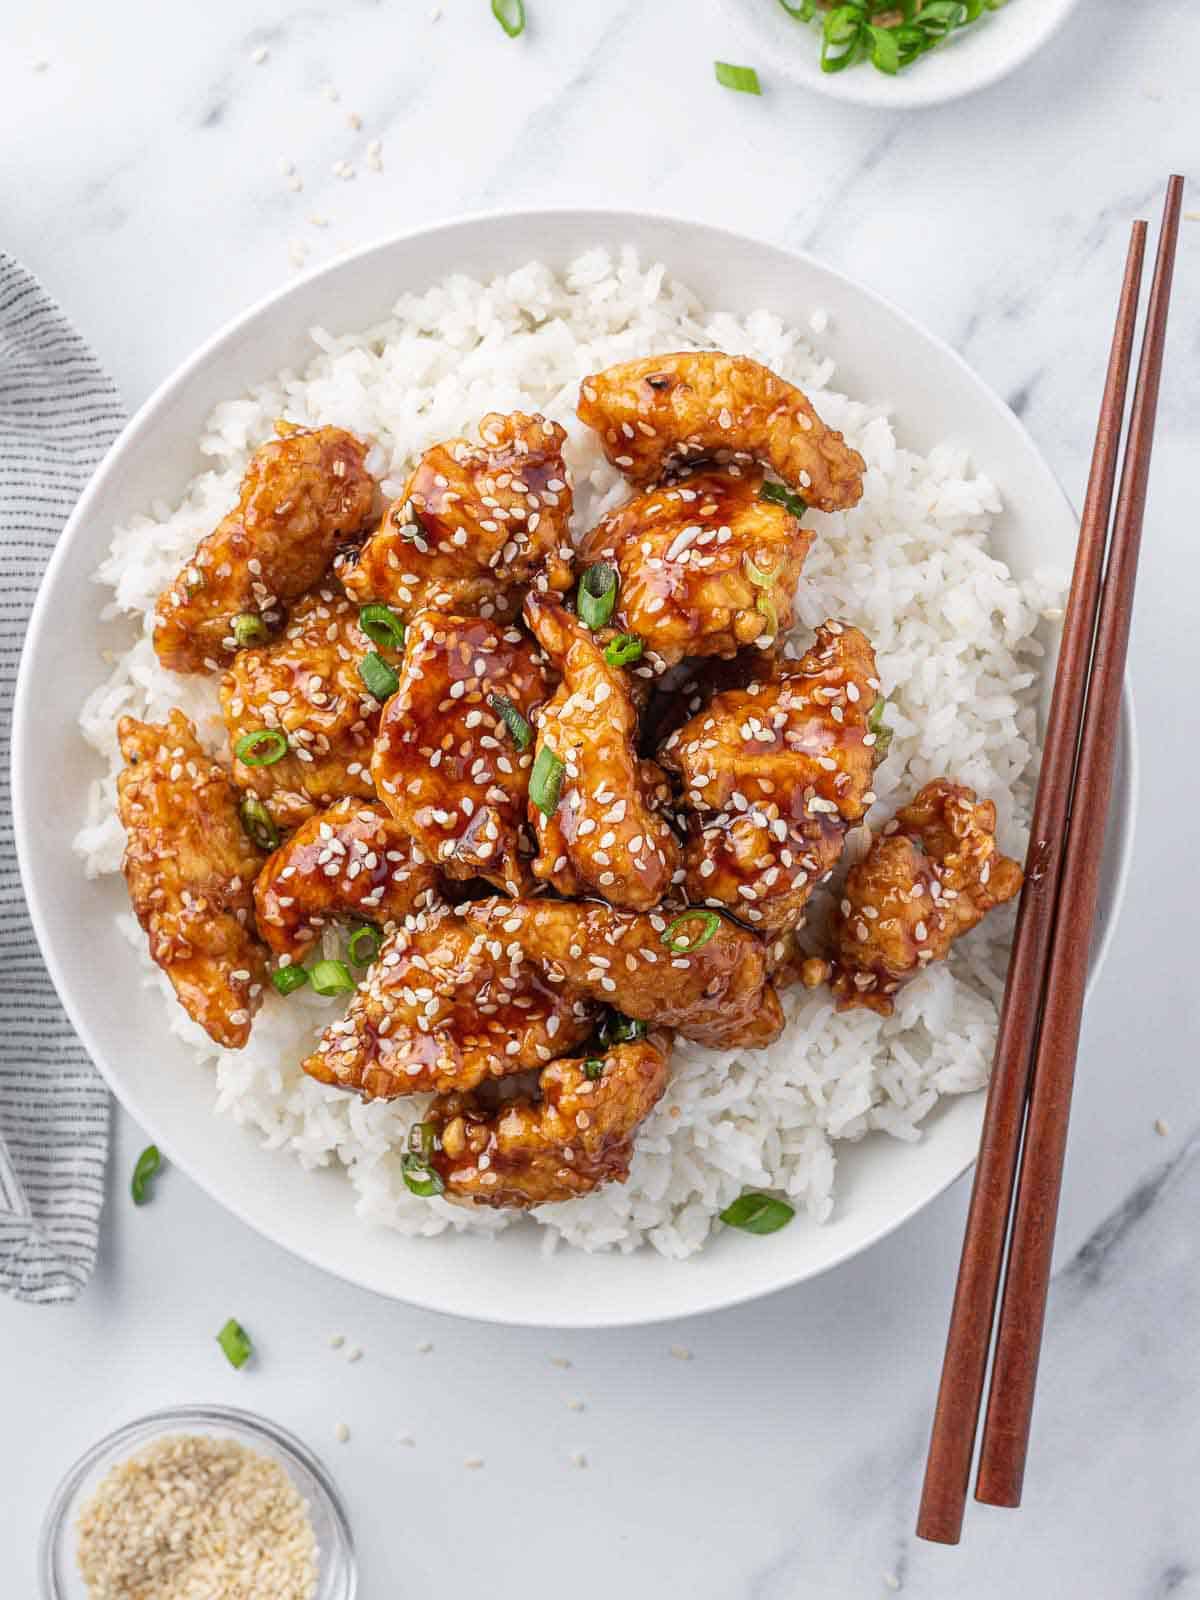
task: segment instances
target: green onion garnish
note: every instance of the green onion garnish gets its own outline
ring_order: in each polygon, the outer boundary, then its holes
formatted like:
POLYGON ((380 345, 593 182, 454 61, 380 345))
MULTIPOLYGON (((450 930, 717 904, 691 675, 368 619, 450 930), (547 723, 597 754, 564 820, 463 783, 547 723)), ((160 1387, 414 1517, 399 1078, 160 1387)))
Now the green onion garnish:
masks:
POLYGON ((405 639, 405 625, 398 615, 386 605, 376 603, 365 606, 359 612, 359 627, 376 645, 399 652, 403 647, 405 639))
POLYGON ((756 1192, 748 1192, 741 1195, 719 1214, 722 1222, 750 1233, 764 1235, 777 1231, 791 1221, 795 1213, 792 1205, 778 1197, 756 1192))
MULTIPOLYGON (((887 75, 894 75, 943 42, 952 33, 977 21, 986 12, 999 9, 1007 0, 927 0, 920 6, 913 0, 854 0, 829 7, 820 18, 820 65, 825 73, 837 73, 866 60, 887 75)), ((779 0, 781 7, 795 20, 806 24, 818 18, 815 0, 779 0)))
POLYGON ((751 67, 735 65, 715 60, 714 65, 716 80, 722 86, 735 91, 761 96, 761 88, 756 70, 751 67))
POLYGON ((782 506, 799 520, 808 510, 807 502, 801 497, 792 492, 785 484, 773 481, 765 481, 760 488, 759 499, 782 506))
POLYGON ((239 804, 239 816, 244 830, 249 838, 259 849, 270 852, 276 849, 280 842, 280 834, 264 803, 257 795, 245 794, 239 804))
POLYGON ((251 731, 241 736, 235 744, 235 755, 244 765, 253 767, 274 765, 288 752, 288 740, 281 730, 264 728, 251 731))
POLYGON ((252 1344, 248 1335, 236 1319, 230 1318, 217 1335, 217 1340, 229 1362, 235 1368, 239 1369, 245 1365, 252 1353, 252 1344))
POLYGON ((492 13, 509 38, 516 38, 523 32, 526 22, 524 0, 492 0, 492 13))
POLYGON ((341 993, 353 992, 356 984, 345 963, 337 960, 321 960, 313 965, 310 972, 310 979, 314 991, 323 996, 331 996, 341 993))
POLYGON ((295 963, 277 969, 270 976, 275 989, 285 997, 309 982, 309 973, 301 964, 295 963))
POLYGON ((712 939, 721 923, 721 918, 715 911, 693 908, 674 920, 661 935, 661 942, 669 949, 678 954, 689 954, 704 946, 712 939), (694 921, 701 923, 701 931, 695 938, 688 940, 676 937, 676 930, 694 921))
POLYGON ((815 14, 816 0, 779 0, 779 4, 795 21, 810 21, 815 14))
POLYGON ((388 700, 399 689, 399 678, 391 666, 376 652, 370 652, 358 662, 358 673, 370 693, 381 702, 388 700))
POLYGON ((634 663, 642 658, 644 651, 643 641, 635 634, 623 633, 614 637, 605 648, 604 655, 606 662, 612 667, 622 667, 634 663))
POLYGON ((888 702, 887 697, 880 695, 876 700, 867 719, 867 727, 869 732, 875 735, 875 755, 877 764, 886 757, 895 731, 883 722, 883 715, 888 702))
POLYGON ((602 1059, 594 1058, 588 1058, 583 1061, 583 1070, 586 1078, 593 1081, 600 1079, 603 1075, 604 1063, 602 1059))
POLYGON ((533 737, 533 732, 530 724, 509 697, 499 693, 489 695, 488 703, 504 723, 517 749, 523 751, 529 747, 533 737))
POLYGON ((408 1149, 414 1154, 419 1156, 427 1164, 433 1156, 437 1141, 435 1125, 430 1122, 418 1122, 410 1128, 408 1138, 408 1149))
POLYGON ((544 744, 538 752, 531 775, 529 792, 531 800, 544 815, 551 816, 558 806, 565 766, 558 756, 544 744))
POLYGON ((778 617, 774 601, 769 593, 763 592, 756 597, 756 608, 766 619, 770 635, 773 639, 778 633, 779 629, 778 617))
POLYGON ((232 629, 236 643, 241 647, 247 647, 268 638, 268 629, 261 617, 254 613, 240 613, 233 618, 232 629))
POLYGON ((141 1206, 148 1198, 147 1185, 159 1171, 161 1166, 161 1156, 157 1146, 151 1144, 144 1149, 138 1158, 131 1179, 131 1193, 134 1204, 141 1206))
POLYGON ((780 564, 768 569, 764 569, 757 566, 748 553, 743 555, 743 568, 750 582, 758 587, 767 588, 771 586, 778 574, 780 564))
POLYGON ((577 598, 577 612, 584 625, 593 631, 606 625, 611 618, 616 602, 619 582, 617 570, 610 562, 599 562, 587 569, 580 580, 577 598))
POLYGON ((607 1049, 614 1045, 632 1042, 645 1037, 647 1030, 646 1022, 626 1015, 614 1009, 610 1009, 597 1030, 597 1039, 607 1049))
POLYGON ((443 1193, 445 1186, 440 1174, 421 1155, 410 1152, 401 1156, 401 1174, 406 1187, 416 1196, 426 1198, 443 1193))
POLYGON ((367 967, 378 957, 382 941, 381 936, 376 927, 365 925, 355 930, 349 939, 348 951, 351 961, 359 967, 367 967))

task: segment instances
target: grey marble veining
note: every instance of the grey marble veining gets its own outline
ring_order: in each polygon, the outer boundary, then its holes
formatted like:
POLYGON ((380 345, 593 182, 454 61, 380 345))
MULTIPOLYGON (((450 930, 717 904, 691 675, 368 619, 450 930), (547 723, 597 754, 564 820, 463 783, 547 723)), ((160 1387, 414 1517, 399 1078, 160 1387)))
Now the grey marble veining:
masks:
MULTIPOLYGON (((33 1530, 57 1473, 106 1426, 154 1405, 208 1396, 273 1414, 330 1458, 353 1510, 369 1599, 489 1582, 500 1596, 686 1595, 697 1600, 828 1600, 902 1592, 933 1600, 1130 1600, 1200 1595, 1197 1083, 1200 995, 1191 970, 1198 926, 1187 798, 1200 767, 1192 736, 1199 599, 1194 486, 1200 414, 1200 220, 1185 223, 1131 664, 1142 738, 1141 814, 1126 910, 1086 1025, 1026 1507, 1016 1514, 972 1506, 959 1550, 922 1547, 911 1533, 966 1198, 960 1184, 889 1241, 825 1278, 751 1307, 668 1328, 564 1337, 438 1320, 331 1282, 260 1242, 172 1171, 142 1212, 123 1203, 140 1132, 121 1117, 101 1271, 79 1306, 51 1314, 0 1303, 0 1592, 32 1594, 33 1530), (262 1360, 242 1375, 223 1367, 211 1336, 230 1313, 254 1329, 262 1360), (341 1330, 367 1352, 350 1368, 326 1344, 341 1330)), ((1200 175, 1200 14, 1191 0, 1084 0, 1067 32, 1017 76, 964 103, 902 115, 843 106, 789 89, 716 6, 699 0, 529 0, 529 36, 508 42, 481 0, 294 5, 285 0, 210 0, 200 8, 10 0, 0 19, 0 241, 41 275, 100 353, 133 406, 214 327, 305 264, 392 230, 483 206, 621 204, 692 214, 809 250, 888 296, 953 343, 1022 417, 1073 497, 1081 498, 1129 220, 1156 210, 1168 170, 1200 175), (715 57, 757 65, 766 91, 760 100, 722 92, 711 80, 715 57), (368 141, 382 141, 382 172, 368 166, 368 141)))

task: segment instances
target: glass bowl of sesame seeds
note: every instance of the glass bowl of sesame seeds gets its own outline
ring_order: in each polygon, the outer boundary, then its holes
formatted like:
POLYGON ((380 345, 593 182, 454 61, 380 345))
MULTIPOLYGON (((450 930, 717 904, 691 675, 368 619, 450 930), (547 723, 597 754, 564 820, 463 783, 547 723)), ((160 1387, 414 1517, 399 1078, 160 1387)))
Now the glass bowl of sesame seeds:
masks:
POLYGON ((41 1531, 38 1564, 43 1600, 88 1600, 100 1594, 151 1593, 164 1599, 203 1592, 282 1600, 352 1600, 357 1592, 357 1569, 349 1525, 338 1491, 321 1463, 297 1438, 270 1421, 239 1409, 199 1405, 160 1410, 125 1424, 96 1443, 67 1471, 52 1499, 41 1531))

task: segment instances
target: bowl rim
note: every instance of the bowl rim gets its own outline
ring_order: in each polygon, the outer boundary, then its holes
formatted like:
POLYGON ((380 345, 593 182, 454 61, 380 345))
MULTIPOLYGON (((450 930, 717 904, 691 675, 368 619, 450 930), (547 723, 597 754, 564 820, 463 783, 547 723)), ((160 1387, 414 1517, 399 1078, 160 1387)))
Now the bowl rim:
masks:
POLYGON ((355 1600, 358 1590, 358 1567, 353 1535, 343 1499, 330 1473, 312 1450, 291 1431, 260 1414, 221 1404, 190 1403, 156 1410, 128 1420, 105 1434, 80 1454, 59 1479, 44 1514, 39 1535, 36 1571, 44 1600, 62 1600, 54 1568, 57 1542, 64 1531, 64 1520, 86 1477, 107 1455, 138 1446, 170 1432, 174 1425, 224 1427, 268 1444, 308 1473, 327 1503, 339 1553, 345 1565, 346 1585, 338 1600, 355 1600))
MULTIPOLYGON (((681 1309, 638 1310, 613 1316, 563 1311, 551 1319, 544 1314, 528 1319, 484 1305, 466 1310, 418 1284, 406 1285, 403 1296, 390 1293, 349 1266, 339 1266, 293 1242, 285 1242, 240 1204, 225 1197, 210 1178, 173 1152, 173 1140, 149 1125, 99 1051, 59 961, 29 861, 33 796, 25 791, 23 755, 35 725, 35 692, 28 664, 32 642, 46 625, 52 589, 78 530, 89 521, 92 505, 110 478, 122 471, 124 450, 224 344, 234 344, 246 328, 315 281, 335 277, 351 264, 429 235, 477 228, 501 221, 522 223, 534 240, 539 222, 574 220, 586 240, 588 226, 607 224, 667 226, 776 252, 829 276, 886 311, 916 337, 931 345, 991 399, 1004 424, 1043 465, 1077 524, 1078 516, 1058 478, 1019 417, 953 347, 888 298, 808 252, 748 232, 657 209, 556 205, 541 207, 497 207, 452 215, 439 221, 385 233, 358 248, 294 276, 221 325, 164 378, 133 413, 100 462, 56 541, 30 611, 14 695, 11 747, 12 811, 20 880, 42 957, 70 1022, 95 1065, 124 1109, 204 1192, 259 1235, 315 1267, 376 1294, 443 1314, 502 1325, 571 1328, 641 1326, 730 1308, 786 1290, 845 1263, 887 1237, 931 1203, 975 1164, 972 1154, 918 1200, 831 1262, 817 1262, 766 1286, 727 1287, 710 1293, 681 1309)), ((1128 885, 1137 808, 1138 746, 1132 691, 1127 677, 1123 686, 1120 733, 1122 760, 1114 789, 1116 870, 1107 923, 1092 953, 1088 981, 1089 993, 1108 955, 1128 885)), ((663 1260, 664 1269, 687 1264, 663 1260)))

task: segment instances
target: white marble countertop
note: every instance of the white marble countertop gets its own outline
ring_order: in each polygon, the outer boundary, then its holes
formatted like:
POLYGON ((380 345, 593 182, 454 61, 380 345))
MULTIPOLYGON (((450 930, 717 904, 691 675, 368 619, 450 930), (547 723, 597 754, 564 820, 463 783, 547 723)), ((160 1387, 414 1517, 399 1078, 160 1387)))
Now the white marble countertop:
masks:
MULTIPOLYGON (((134 1213, 125 1184, 143 1135, 120 1116, 99 1272, 77 1306, 45 1311, 0 1302, 0 1590, 32 1596, 35 1531, 53 1482, 77 1451, 118 1420, 162 1404, 208 1399, 248 1405, 299 1431, 333 1466, 355 1522, 367 1598, 487 1585, 502 1596, 686 1594, 694 1600, 820 1600, 903 1591, 931 1600, 1050 1594, 1099 1600, 1200 1594, 1200 1354, 1200 1097, 1197 1092, 1196 875, 1185 802, 1200 766, 1194 734, 1198 573, 1193 485, 1200 406, 1200 220, 1185 224, 1132 661, 1144 766, 1133 879, 1107 970, 1086 1019, 1055 1289, 1024 1511, 971 1510, 964 1546, 937 1550, 912 1539, 916 1496, 967 1194, 960 1183, 896 1236, 833 1274, 756 1306, 667 1328, 570 1336, 476 1327, 391 1305, 317 1274, 249 1233, 175 1171, 163 1175, 152 1206, 134 1213), (253 1328, 261 1359, 241 1375, 226 1367, 211 1336, 230 1313, 253 1328), (366 1352, 353 1366, 327 1347, 337 1331, 366 1352)), ((1023 416, 1072 495, 1081 495, 1128 220, 1156 212, 1168 170, 1200 175, 1200 13, 1190 1, 1089 0, 1074 25, 1021 74, 972 100, 921 114, 860 111, 790 90, 761 59, 762 99, 724 93, 712 81, 712 59, 752 59, 725 12, 696 0, 529 0, 529 34, 510 44, 479 0, 385 0, 333 6, 215 0, 191 7, 10 0, 0 21, 0 240, 57 294, 134 406, 201 338, 288 273, 383 232, 470 209, 539 202, 663 206, 807 248, 894 299, 954 344, 1023 416)))

